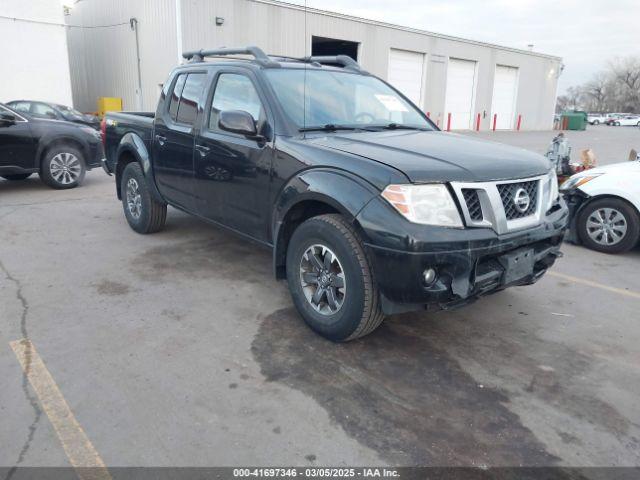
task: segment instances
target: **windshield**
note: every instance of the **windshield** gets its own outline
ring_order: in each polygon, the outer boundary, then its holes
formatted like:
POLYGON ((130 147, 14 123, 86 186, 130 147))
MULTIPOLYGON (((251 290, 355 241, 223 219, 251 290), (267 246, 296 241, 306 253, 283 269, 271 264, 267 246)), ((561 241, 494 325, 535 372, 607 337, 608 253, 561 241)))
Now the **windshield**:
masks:
POLYGON ((300 128, 322 127, 327 125, 360 127, 383 126, 393 124, 433 130, 432 126, 417 109, 379 79, 370 76, 325 70, 306 70, 306 100, 303 101, 305 94, 305 69, 268 69, 266 74, 283 108, 292 121, 300 128))
POLYGON ((84 114, 72 108, 65 106, 61 105, 57 105, 57 107, 61 112, 63 116, 67 119, 84 119, 84 114))

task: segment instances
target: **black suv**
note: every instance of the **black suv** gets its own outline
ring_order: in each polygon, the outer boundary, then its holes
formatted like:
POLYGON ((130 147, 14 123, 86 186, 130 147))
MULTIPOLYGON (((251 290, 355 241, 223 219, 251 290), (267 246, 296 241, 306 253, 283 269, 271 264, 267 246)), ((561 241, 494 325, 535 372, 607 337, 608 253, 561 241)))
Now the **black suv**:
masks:
POLYGON ((166 82, 155 114, 108 113, 106 119, 106 171, 116 174, 116 188, 130 226, 139 233, 160 231, 165 221, 167 203, 272 248, 275 277, 287 279, 296 307, 309 326, 322 335, 336 341, 350 340, 371 333, 387 314, 426 309, 450 309, 509 286, 532 284, 556 261, 567 221, 567 208, 558 195, 556 175, 545 157, 519 149, 442 132, 415 106, 389 84, 363 71, 349 56, 297 58, 267 56, 257 47, 185 53, 190 62, 175 69, 166 82), (230 57, 249 54, 253 59, 230 57))
POLYGON ((85 114, 67 106, 59 104, 39 101, 25 100, 13 100, 5 104, 18 112, 28 114, 35 118, 43 118, 57 120, 61 120, 73 123, 89 126, 97 130, 100 128, 100 120, 97 116, 90 114, 85 114))
POLYGON ((0 103, 0 176, 8 180, 15 181, 23 180, 37 172, 46 184, 57 189, 73 188, 81 184, 87 170, 101 166, 104 155, 100 132, 88 126, 80 126, 70 122, 37 118, 25 113, 19 113, 0 103))

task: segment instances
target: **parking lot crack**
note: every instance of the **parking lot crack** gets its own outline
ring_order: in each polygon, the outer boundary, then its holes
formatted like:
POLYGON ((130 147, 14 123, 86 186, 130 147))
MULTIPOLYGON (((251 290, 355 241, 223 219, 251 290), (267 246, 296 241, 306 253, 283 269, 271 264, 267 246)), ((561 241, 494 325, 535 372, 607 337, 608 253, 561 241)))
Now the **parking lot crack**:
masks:
POLYGON ((14 465, 7 473, 5 480, 10 480, 16 472, 18 467, 24 460, 33 440, 37 427, 42 416, 42 411, 36 398, 30 391, 28 378, 31 370, 31 342, 29 341, 28 322, 29 304, 24 294, 23 286, 20 280, 9 271, 0 259, 0 269, 4 274, 7 280, 15 285, 15 295, 21 306, 20 325, 22 340, 27 345, 25 354, 26 362, 23 372, 22 379, 22 388, 24 395, 34 412, 34 417, 28 428, 28 434, 26 439, 22 446, 14 465))

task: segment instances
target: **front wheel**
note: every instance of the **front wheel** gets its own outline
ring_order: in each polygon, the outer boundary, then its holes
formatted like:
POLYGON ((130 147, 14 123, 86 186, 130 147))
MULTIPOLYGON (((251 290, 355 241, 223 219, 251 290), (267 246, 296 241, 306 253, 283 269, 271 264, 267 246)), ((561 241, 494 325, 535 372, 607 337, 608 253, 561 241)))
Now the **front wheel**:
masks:
POLYGON ((140 234, 154 233, 161 230, 164 226, 166 219, 167 209, 167 205, 159 202, 154 199, 148 189, 142 168, 136 161, 128 164, 125 168, 122 175, 120 187, 123 207, 126 219, 132 229, 140 234))
POLYGON ((604 198, 592 202, 585 206, 578 218, 577 225, 579 235, 584 245, 594 250, 606 253, 620 253, 628 251, 637 244, 640 230, 640 221, 636 212, 633 207, 622 200, 614 198, 604 198))
POLYGON ((321 335, 333 341, 349 341, 369 334, 381 324, 383 317, 379 295, 372 267, 356 231, 341 215, 330 214, 311 218, 300 225, 293 233, 287 251, 287 277, 294 304, 308 326, 321 335))
POLYGON ((600 122, 598 120, 594 120, 592 124, 595 125, 599 125, 600 122))
POLYGON ((3 175, 2 174, 2 178, 3 178, 10 181, 21 181, 26 179, 30 177, 32 173, 26 173, 24 174, 3 175))

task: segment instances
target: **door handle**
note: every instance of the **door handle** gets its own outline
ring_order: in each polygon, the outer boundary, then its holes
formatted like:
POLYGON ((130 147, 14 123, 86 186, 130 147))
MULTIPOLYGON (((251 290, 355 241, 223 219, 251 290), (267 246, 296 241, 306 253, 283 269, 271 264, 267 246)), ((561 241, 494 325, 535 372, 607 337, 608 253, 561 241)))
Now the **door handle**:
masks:
POLYGON ((155 138, 158 143, 162 146, 164 145, 166 141, 166 137, 158 135, 156 135, 155 138))
POLYGON ((195 148, 201 155, 201 156, 205 156, 209 153, 210 149, 210 148, 203 145, 196 145, 195 148))

